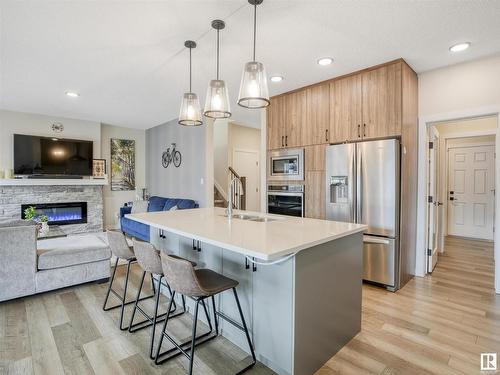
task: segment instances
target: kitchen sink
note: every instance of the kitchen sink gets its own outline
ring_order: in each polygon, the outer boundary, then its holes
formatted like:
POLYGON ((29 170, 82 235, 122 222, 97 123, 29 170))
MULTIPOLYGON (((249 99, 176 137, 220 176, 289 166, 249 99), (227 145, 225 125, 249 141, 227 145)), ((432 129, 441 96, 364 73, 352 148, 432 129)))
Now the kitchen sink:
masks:
MULTIPOLYGON (((274 218, 257 216, 256 215, 240 214, 233 214, 231 217, 235 219, 245 220, 259 222, 270 222, 278 220, 279 219, 274 218)), ((228 217, 227 213, 226 215, 225 213, 224 217, 228 217)))

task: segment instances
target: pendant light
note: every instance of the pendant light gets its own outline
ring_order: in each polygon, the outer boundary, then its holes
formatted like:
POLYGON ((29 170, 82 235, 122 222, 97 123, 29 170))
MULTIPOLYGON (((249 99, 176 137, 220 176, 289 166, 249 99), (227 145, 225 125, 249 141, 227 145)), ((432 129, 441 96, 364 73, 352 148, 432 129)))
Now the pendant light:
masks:
POLYGON ((228 118, 231 116, 229 100, 227 88, 224 80, 220 80, 219 77, 219 34, 220 30, 225 29, 225 22, 221 20, 214 20, 211 25, 217 32, 216 55, 216 79, 210 81, 208 86, 204 111, 205 116, 216 119, 224 118, 228 118))
POLYGON ((241 81, 238 102, 240 106, 252 109, 255 109, 267 107, 270 103, 268 89, 266 72, 263 64, 256 61, 255 55, 256 43, 256 15, 257 5, 261 4, 264 0, 248 0, 249 3, 254 6, 253 53, 253 61, 249 62, 245 64, 241 81))
POLYGON ((185 47, 189 49, 189 92, 184 93, 181 104, 179 117, 178 122, 180 125, 189 126, 198 126, 203 124, 202 120, 201 111, 199 100, 197 95, 192 92, 192 49, 196 47, 196 42, 188 40, 184 43, 185 47))

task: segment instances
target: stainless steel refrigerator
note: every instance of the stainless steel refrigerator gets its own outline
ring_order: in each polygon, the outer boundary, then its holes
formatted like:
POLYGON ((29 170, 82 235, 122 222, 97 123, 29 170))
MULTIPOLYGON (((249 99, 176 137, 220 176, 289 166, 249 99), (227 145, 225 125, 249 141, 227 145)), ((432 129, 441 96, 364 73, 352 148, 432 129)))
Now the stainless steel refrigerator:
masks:
POLYGON ((389 139, 328 146, 326 150, 326 219, 333 220, 366 224, 368 228, 364 235, 364 279, 373 282, 386 286, 390 290, 399 289, 399 240, 400 182, 400 145, 399 140, 389 139))

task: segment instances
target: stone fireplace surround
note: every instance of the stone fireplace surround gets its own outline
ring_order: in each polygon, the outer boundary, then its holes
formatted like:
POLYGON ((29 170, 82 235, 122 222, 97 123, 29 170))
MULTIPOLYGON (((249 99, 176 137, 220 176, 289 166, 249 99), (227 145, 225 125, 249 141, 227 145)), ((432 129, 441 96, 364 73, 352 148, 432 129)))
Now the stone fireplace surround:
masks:
MULTIPOLYGON (((28 204, 55 203, 68 202, 87 202, 87 223, 79 224, 71 224, 62 226, 61 229, 68 234, 90 232, 99 232, 103 230, 103 189, 101 185, 77 185, 73 181, 71 185, 30 185, 26 184, 9 186, 0 185, 0 220, 5 219, 21 219, 21 204, 28 204)), ((56 180, 55 183, 60 182, 56 180)))

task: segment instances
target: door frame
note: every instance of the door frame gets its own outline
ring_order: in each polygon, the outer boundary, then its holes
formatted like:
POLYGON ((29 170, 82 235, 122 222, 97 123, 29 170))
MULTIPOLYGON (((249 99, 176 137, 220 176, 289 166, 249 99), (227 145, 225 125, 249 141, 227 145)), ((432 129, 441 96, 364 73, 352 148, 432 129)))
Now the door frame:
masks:
POLYGON ((232 148, 230 164, 234 169, 234 157, 236 152, 240 152, 255 153, 257 156, 258 163, 259 163, 257 167, 257 181, 256 185, 259 189, 258 193, 259 199, 258 206, 260 207, 262 203, 261 200, 261 190, 260 192, 261 186, 261 159, 260 154, 261 156, 260 150, 256 149, 251 149, 236 147, 232 148))
MULTIPOLYGON (((427 239, 427 218, 426 205, 427 197, 426 193, 427 179, 427 150, 426 143, 428 127, 437 122, 453 121, 491 116, 496 116, 497 126, 495 135, 497 140, 500 139, 499 117, 500 113, 500 106, 493 106, 432 115, 419 118, 418 135, 418 176, 423 178, 418 178, 417 211, 417 223, 416 258, 415 275, 422 277, 426 275, 426 263, 427 253, 426 249, 427 239)), ((494 235, 495 282, 495 292, 500 295, 500 231, 496 231, 494 235)), ((495 158, 495 188, 498 192, 497 186, 500 186, 500 165, 495 158)), ((500 199, 495 199, 495 212, 500 212, 500 199)), ((495 228, 500 228, 500 215, 495 215, 495 228)), ((500 143, 498 140, 495 145, 495 153, 500 155, 500 143)))
POLYGON ((426 272, 431 273, 437 263, 437 258, 440 251, 439 240, 435 237, 436 245, 435 247, 433 243, 429 245, 431 229, 431 225, 435 227, 434 234, 437 237, 442 230, 439 220, 439 205, 436 204, 440 201, 439 187, 440 179, 439 173, 440 153, 441 152, 440 143, 441 138, 437 129, 433 126, 429 126, 427 136, 427 162, 429 166, 432 164, 433 170, 427 169, 427 195, 428 197, 432 195, 433 199, 427 203, 427 239, 426 248, 432 253, 427 255, 426 266, 426 272), (430 176, 434 176, 433 187, 434 191, 430 192, 431 186, 430 176), (433 142, 433 146, 431 150, 430 143, 433 142), (431 151, 432 150, 433 158, 431 161, 431 151), (432 267, 429 266, 432 261, 432 267), (428 214, 432 211, 432 215, 428 214))

